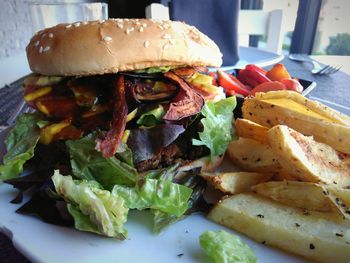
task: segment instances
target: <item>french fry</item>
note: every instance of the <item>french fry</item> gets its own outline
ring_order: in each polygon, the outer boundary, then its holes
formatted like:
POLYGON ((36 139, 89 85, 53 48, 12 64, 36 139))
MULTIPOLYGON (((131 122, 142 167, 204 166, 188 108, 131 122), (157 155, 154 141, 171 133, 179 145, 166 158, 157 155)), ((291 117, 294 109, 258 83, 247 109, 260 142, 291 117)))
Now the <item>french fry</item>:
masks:
POLYGON ((287 172, 282 169, 282 171, 274 174, 272 178, 273 181, 283 181, 285 180, 290 181, 297 180, 294 176, 287 172))
POLYGON ((252 186, 252 190, 256 193, 265 197, 270 198, 280 203, 284 204, 288 206, 297 207, 304 209, 316 211, 331 212, 340 212, 338 208, 330 198, 328 194, 322 186, 318 184, 306 182, 290 181, 270 181, 252 186))
POLYGON ((325 185, 324 188, 329 197, 335 205, 336 205, 343 215, 346 218, 350 220, 350 190, 348 189, 343 189, 337 186, 331 185, 325 185))
POLYGON ((230 143, 227 150, 227 154, 230 160, 235 164, 245 170, 254 172, 275 173, 280 172, 282 169, 281 165, 279 164, 277 155, 273 152, 270 146, 254 140, 250 139, 243 138, 239 138, 239 139, 230 143))
POLYGON ((325 144, 314 141, 313 137, 308 137, 284 125, 277 125, 269 130, 268 135, 269 133, 270 144, 274 153, 278 156, 278 160, 285 170, 289 171, 293 176, 302 181, 309 182, 332 184, 336 184, 341 187, 345 188, 350 186, 350 168, 348 164, 342 161, 342 155, 340 154, 331 147, 325 144))
POLYGON ((266 93, 258 93, 253 97, 246 98, 242 108, 243 117, 264 126, 272 127, 279 124, 284 124, 308 136, 312 135, 316 141, 322 142, 328 144, 338 151, 346 153, 350 153, 350 117, 325 106, 318 102, 307 99, 297 92, 289 91, 275 91, 266 93))
POLYGON ((264 182, 270 179, 274 175, 271 173, 264 173, 242 172, 231 172, 227 173, 202 173, 199 175, 210 183, 217 189, 225 193, 232 194, 242 193, 243 192, 250 191, 251 186, 255 185, 259 183, 264 182))
POLYGON ((324 262, 349 262, 350 254, 350 235, 348 234, 349 224, 335 213, 317 212, 312 211, 307 213, 301 209, 287 206, 278 203, 272 200, 253 194, 238 194, 225 199, 218 203, 211 211, 208 216, 211 220, 238 231, 259 242, 291 252, 313 260, 324 262))
POLYGON ((268 139, 268 128, 259 124, 258 124, 246 119, 236 119, 235 123, 235 127, 237 135, 240 137, 242 137, 255 140, 265 144, 268 144, 269 140, 268 139))

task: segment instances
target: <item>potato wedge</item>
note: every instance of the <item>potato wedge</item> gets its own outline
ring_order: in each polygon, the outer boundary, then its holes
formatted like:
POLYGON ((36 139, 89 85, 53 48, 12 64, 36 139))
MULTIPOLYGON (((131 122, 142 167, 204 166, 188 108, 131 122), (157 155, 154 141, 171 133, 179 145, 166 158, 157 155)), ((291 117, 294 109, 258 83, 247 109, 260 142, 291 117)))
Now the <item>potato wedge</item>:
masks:
POLYGON ((246 119, 236 119, 235 124, 235 128, 236 132, 239 137, 242 137, 255 140, 265 144, 269 144, 268 135, 268 128, 259 124, 258 124, 246 119))
POLYGON ((239 139, 230 143, 226 152, 230 160, 236 165, 248 171, 270 173, 281 172, 282 168, 278 161, 277 155, 273 152, 270 146, 254 140, 250 139, 243 138, 239 138, 239 139))
POLYGON ((193 169, 196 168, 200 168, 202 172, 212 172, 216 170, 221 164, 223 160, 224 156, 225 155, 220 155, 222 156, 217 156, 212 160, 209 156, 205 156, 195 160, 191 161, 188 162, 178 168, 178 172, 188 171, 193 169))
POLYGON ((258 242, 282 249, 302 256, 310 259, 322 262, 349 262, 350 254, 350 237, 347 223, 342 218, 335 214, 322 212, 311 212, 307 214, 300 209, 286 206, 255 194, 238 194, 225 199, 218 203, 211 211, 208 215, 209 219, 238 231, 252 238, 258 242))
POLYGON ((324 187, 326 192, 328 193, 329 197, 342 213, 344 217, 350 220, 350 190, 348 189, 343 189, 337 186, 331 185, 325 185, 324 187))
POLYGON ((227 173, 201 173, 200 175, 217 189, 225 193, 231 194, 235 194, 250 191, 251 186, 264 182, 270 179, 274 175, 271 173, 265 173, 243 172, 229 172, 227 173))
POLYGON ((350 117, 325 106, 315 101, 309 100, 296 92, 290 91, 276 91, 265 93, 257 93, 255 97, 246 98, 242 108, 243 117, 264 126, 272 127, 279 124, 284 124, 305 135, 314 136, 315 140, 321 142, 328 144, 338 151, 346 153, 350 153, 350 117))
POLYGON ((284 204, 288 206, 297 207, 304 209, 325 212, 339 212, 338 208, 329 197, 323 186, 318 184, 306 182, 290 181, 272 181, 263 183, 256 185, 251 188, 254 192, 258 194, 274 200, 280 203, 284 204))
POLYGON ((272 178, 273 181, 283 181, 285 180, 290 181, 297 180, 294 176, 283 170, 281 172, 275 173, 273 177, 272 178))
POLYGON ((333 185, 326 185, 325 187, 328 191, 336 196, 341 199, 343 203, 350 207, 350 190, 348 189, 344 189, 337 187, 339 186, 333 185))
POLYGON ((342 160, 344 154, 340 154, 331 147, 325 144, 317 142, 311 137, 307 137, 296 131, 284 125, 277 125, 269 130, 269 134, 270 144, 274 152, 278 157, 279 163, 295 177, 302 181, 309 182, 332 184, 337 184, 341 187, 346 188, 350 186, 350 166, 342 160))

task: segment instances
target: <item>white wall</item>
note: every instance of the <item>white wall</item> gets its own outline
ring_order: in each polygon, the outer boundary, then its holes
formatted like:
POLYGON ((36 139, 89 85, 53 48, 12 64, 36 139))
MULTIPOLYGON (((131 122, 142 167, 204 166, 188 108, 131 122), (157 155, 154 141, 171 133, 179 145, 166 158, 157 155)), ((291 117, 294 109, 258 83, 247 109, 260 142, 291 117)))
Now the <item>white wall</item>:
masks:
MULTIPOLYGON (((12 56, 19 52, 23 52, 32 35, 33 35, 30 16, 29 11, 29 2, 43 3, 64 2, 95 2, 92 0, 0 0, 0 59, 7 57, 12 56)), ((98 2, 99 0, 94 1, 98 2)))
POLYGON ((24 50, 32 34, 28 7, 28 3, 23 0, 0 0, 0 59, 13 55, 20 51, 24 50))

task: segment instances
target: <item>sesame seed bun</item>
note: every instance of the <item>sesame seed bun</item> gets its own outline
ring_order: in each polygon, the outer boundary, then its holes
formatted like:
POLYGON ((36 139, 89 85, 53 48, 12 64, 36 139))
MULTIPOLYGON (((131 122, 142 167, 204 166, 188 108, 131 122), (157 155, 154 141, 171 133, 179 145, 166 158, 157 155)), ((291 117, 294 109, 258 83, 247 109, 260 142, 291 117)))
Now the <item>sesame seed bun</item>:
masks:
POLYGON ((30 67, 33 72, 45 75, 61 75, 66 76, 102 74, 136 70, 150 67, 187 65, 196 66, 210 66, 219 67, 222 62, 222 55, 217 45, 208 37, 194 27, 181 22, 143 19, 112 19, 104 21, 78 22, 73 24, 60 24, 54 27, 43 30, 34 35, 27 47, 27 56, 30 67))

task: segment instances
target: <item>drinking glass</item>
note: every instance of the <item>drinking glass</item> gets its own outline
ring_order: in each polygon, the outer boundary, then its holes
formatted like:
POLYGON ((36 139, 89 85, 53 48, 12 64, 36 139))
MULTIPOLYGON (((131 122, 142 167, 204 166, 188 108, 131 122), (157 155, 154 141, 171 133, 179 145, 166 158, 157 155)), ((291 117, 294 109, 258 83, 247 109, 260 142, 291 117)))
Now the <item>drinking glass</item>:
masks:
POLYGON ((33 32, 36 32, 40 30, 45 28, 54 26, 60 23, 72 23, 78 21, 99 20, 108 19, 108 7, 107 3, 95 2, 97 3, 59 3, 51 4, 31 3, 29 6, 32 23, 33 32))

